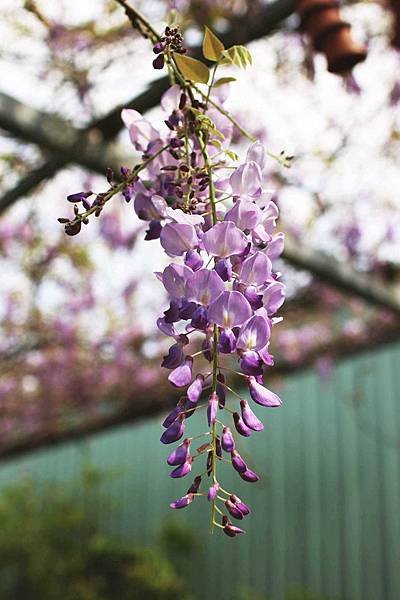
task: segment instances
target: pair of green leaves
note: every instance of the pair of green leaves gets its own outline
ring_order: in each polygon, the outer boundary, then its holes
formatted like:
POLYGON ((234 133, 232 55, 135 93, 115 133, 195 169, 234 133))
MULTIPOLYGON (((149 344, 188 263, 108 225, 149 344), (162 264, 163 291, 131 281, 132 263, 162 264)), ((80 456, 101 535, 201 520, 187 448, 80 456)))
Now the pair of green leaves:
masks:
MULTIPOLYGON (((228 49, 225 48, 221 40, 206 26, 202 49, 204 57, 211 62, 217 62, 222 65, 235 65, 242 69, 252 64, 252 58, 250 53, 245 46, 234 46, 228 49)), ((180 54, 174 54, 174 59, 178 68, 185 79, 198 83, 208 83, 210 73, 209 69, 202 61, 180 54)), ((236 80, 232 77, 224 77, 214 83, 214 87, 236 80)))

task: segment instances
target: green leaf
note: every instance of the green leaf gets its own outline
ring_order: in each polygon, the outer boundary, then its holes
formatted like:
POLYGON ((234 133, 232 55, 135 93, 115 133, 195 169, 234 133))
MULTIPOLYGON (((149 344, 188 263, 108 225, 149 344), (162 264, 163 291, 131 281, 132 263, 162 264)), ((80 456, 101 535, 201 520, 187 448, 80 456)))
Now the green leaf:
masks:
POLYGON ((185 79, 193 81, 197 83, 207 83, 209 78, 209 70, 207 66, 199 60, 180 54, 174 53, 173 56, 177 66, 182 75, 185 79))
POLYGON ((212 129, 212 133, 222 140, 225 140, 225 138, 224 134, 215 128, 215 125, 212 129))
POLYGON ((226 152, 226 154, 231 160, 236 161, 239 159, 238 155, 233 151, 229 149, 227 149, 226 152))
POLYGON ((244 46, 233 46, 222 53, 223 57, 221 64, 225 65, 228 64, 233 64, 239 67, 244 69, 248 66, 252 64, 252 58, 250 53, 248 49, 244 46))
POLYGON ((220 140, 214 139, 215 140, 210 140, 209 143, 215 147, 220 150, 222 149, 222 144, 220 140))
POLYGON ((213 87, 219 87, 225 84, 233 82, 237 80, 235 77, 223 77, 219 79, 213 84, 213 87))
POLYGON ((215 34, 205 25, 205 33, 203 41, 203 54, 205 58, 211 61, 218 61, 221 57, 222 53, 225 49, 223 44, 215 34))

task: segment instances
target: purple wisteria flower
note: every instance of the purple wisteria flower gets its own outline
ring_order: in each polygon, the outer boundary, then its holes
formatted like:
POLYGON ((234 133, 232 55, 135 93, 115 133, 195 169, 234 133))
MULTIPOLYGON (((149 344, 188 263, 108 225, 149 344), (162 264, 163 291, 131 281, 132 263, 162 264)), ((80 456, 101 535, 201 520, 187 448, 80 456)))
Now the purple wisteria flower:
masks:
MULTIPOLYGON (((214 506, 213 515, 223 515, 218 526, 231 538, 244 532, 231 523, 230 518, 242 521, 250 512, 249 507, 233 493, 225 491, 218 478, 218 462, 229 458, 233 468, 245 482, 256 482, 259 478, 238 452, 235 440, 236 434, 246 438, 265 427, 253 410, 252 403, 269 408, 281 406, 281 399, 263 385, 263 371, 274 364, 268 347, 274 325, 280 320, 277 314, 284 300, 285 288, 273 263, 283 252, 283 234, 274 232, 279 213, 270 189, 264 187, 265 149, 258 141, 249 147, 245 161, 232 171, 213 169, 212 160, 219 153, 212 132, 204 139, 195 132, 196 112, 192 112, 188 95, 176 84, 163 97, 161 104, 166 116, 164 132, 158 131, 136 111, 127 110, 122 114, 133 144, 148 159, 155 154, 144 174, 136 179, 129 192, 138 217, 149 222, 146 239, 158 239, 166 254, 173 259, 163 272, 156 274, 166 290, 170 304, 157 322, 158 329, 172 340, 161 365, 170 370, 168 378, 171 384, 182 391, 181 398, 165 419, 161 442, 168 445, 183 438, 187 419, 197 410, 204 406, 206 434, 186 438, 168 455, 167 462, 173 469, 169 475, 176 480, 186 477, 204 456, 204 476, 197 475, 185 495, 169 504, 174 509, 184 508, 202 495, 214 506), (233 391, 227 375, 238 368, 247 382, 249 400, 233 391), (199 447, 193 439, 204 436, 204 442, 199 447), (208 478, 208 484, 201 490, 202 478, 208 478)), ((230 136, 232 123, 214 107, 208 114, 222 135, 230 136)), ((165 41, 154 47, 156 68, 163 68, 165 41)))
MULTIPOLYGON (((124 109, 121 115, 134 148, 141 153, 141 159, 131 168, 121 166, 118 181, 111 169, 107 171, 108 190, 104 193, 78 192, 67 197, 74 205, 74 219, 59 218, 69 236, 78 234, 91 215, 100 216, 106 203, 116 194, 121 194, 140 220, 148 223, 144 240, 159 244, 170 260, 162 272, 155 273, 169 301, 157 321, 157 329, 170 339, 160 365, 169 371, 168 379, 180 396, 163 422, 162 444, 178 444, 167 456, 171 479, 181 479, 198 470, 186 492, 170 504, 172 509, 183 509, 199 498, 207 499, 211 505, 212 527, 220 527, 229 538, 245 532, 230 521, 231 517, 242 521, 250 512, 248 506, 218 481, 221 461, 229 463, 245 482, 256 482, 259 478, 238 452, 237 435, 247 438, 265 427, 253 410, 254 404, 269 408, 281 406, 281 398, 264 386, 264 371, 275 364, 269 345, 274 327, 281 319, 279 312, 285 297, 285 288, 275 263, 284 250, 284 235, 276 230, 279 213, 271 188, 266 187, 266 153, 262 142, 253 142, 248 149, 245 160, 240 164, 234 151, 229 148, 234 126, 246 133, 221 106, 226 101, 229 85, 216 85, 207 65, 187 56, 179 27, 167 26, 160 37, 147 23, 139 30, 153 42, 153 67, 161 71, 166 65, 176 83, 161 98, 163 122, 156 127, 136 110, 124 109), (194 412, 203 409, 203 433, 192 435, 187 430, 194 412), (235 391, 235 378, 248 386, 247 399, 242 390, 235 391), (208 86, 205 95, 196 82, 208 86)), ((239 45, 233 54, 227 54, 238 67, 251 62, 248 51, 239 45)), ((204 47, 206 56, 222 49, 207 29, 204 47)), ((122 240, 119 231, 109 227, 114 246, 135 241, 122 240)), ((215 60, 215 70, 221 61, 215 60)))

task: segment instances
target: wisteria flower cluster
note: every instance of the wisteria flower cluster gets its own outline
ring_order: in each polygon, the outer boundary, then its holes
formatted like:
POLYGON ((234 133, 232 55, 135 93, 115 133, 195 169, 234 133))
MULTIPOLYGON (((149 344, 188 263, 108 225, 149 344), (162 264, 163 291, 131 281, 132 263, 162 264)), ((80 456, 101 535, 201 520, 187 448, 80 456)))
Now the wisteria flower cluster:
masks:
POLYGON ((171 339, 171 345, 161 365, 170 371, 168 378, 171 384, 183 392, 176 406, 164 420, 161 442, 168 445, 180 441, 167 458, 172 478, 184 478, 196 469, 196 475, 185 495, 170 504, 173 509, 184 508, 200 497, 206 498, 211 506, 211 529, 218 526, 231 538, 244 531, 230 520, 242 520, 251 510, 234 492, 224 490, 218 478, 218 462, 228 460, 241 479, 247 482, 256 482, 259 478, 238 452, 234 435, 248 437, 264 428, 263 424, 255 414, 250 403, 231 387, 230 374, 246 383, 253 403, 266 408, 281 406, 280 398, 264 386, 263 369, 273 365, 269 344, 273 327, 280 319, 276 315, 284 300, 285 289, 272 263, 283 251, 283 233, 274 233, 278 214, 277 205, 271 200, 272 192, 262 187, 266 153, 261 143, 254 141, 248 149, 245 162, 237 165, 238 157, 228 146, 236 122, 223 107, 230 78, 214 79, 219 64, 231 64, 244 68, 252 61, 247 49, 236 46, 227 50, 216 36, 207 28, 203 45, 204 57, 215 63, 211 71, 204 63, 186 55, 178 29, 167 27, 164 36, 159 38, 148 25, 148 30, 157 57, 152 66, 158 69, 166 65, 175 82, 163 96, 161 106, 166 115, 164 131, 159 131, 137 111, 129 109, 122 111, 122 118, 129 131, 131 142, 142 155, 142 162, 131 170, 121 168, 121 182, 115 182, 113 173, 107 174, 111 188, 89 200, 93 192, 73 194, 68 199, 75 203, 74 220, 62 219, 69 234, 76 234, 92 213, 98 216, 109 199, 121 191, 128 202, 132 200, 137 217, 148 222, 146 240, 158 240, 171 261, 164 271, 156 274, 169 296, 169 306, 157 321, 158 328, 171 339), (205 434, 185 437, 189 416, 204 406, 208 428, 205 434), (201 438, 204 442, 195 449, 196 440, 201 438), (231 369, 233 360, 237 361, 239 367, 231 369), (199 350, 193 353, 193 346, 197 341, 199 350), (204 466, 197 469, 203 458, 204 466))

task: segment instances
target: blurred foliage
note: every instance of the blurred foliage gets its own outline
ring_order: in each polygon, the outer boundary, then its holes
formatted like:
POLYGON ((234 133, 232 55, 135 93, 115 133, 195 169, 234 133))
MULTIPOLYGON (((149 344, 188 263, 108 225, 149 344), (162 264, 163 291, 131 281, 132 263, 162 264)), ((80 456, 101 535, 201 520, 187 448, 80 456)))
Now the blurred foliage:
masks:
MULTIPOLYGON (((161 546, 145 548, 138 544, 124 545, 100 533, 96 524, 95 509, 105 503, 98 491, 98 485, 105 476, 90 468, 75 482, 62 486, 46 483, 39 486, 27 478, 2 490, 0 494, 0 518, 2 525, 0 532, 0 596, 2 600, 123 600, 189 600, 185 582, 177 573, 173 563, 166 555, 161 546)), ((173 529, 163 533, 177 553, 182 545, 183 552, 188 553, 190 547, 181 530, 177 536, 173 529)))

